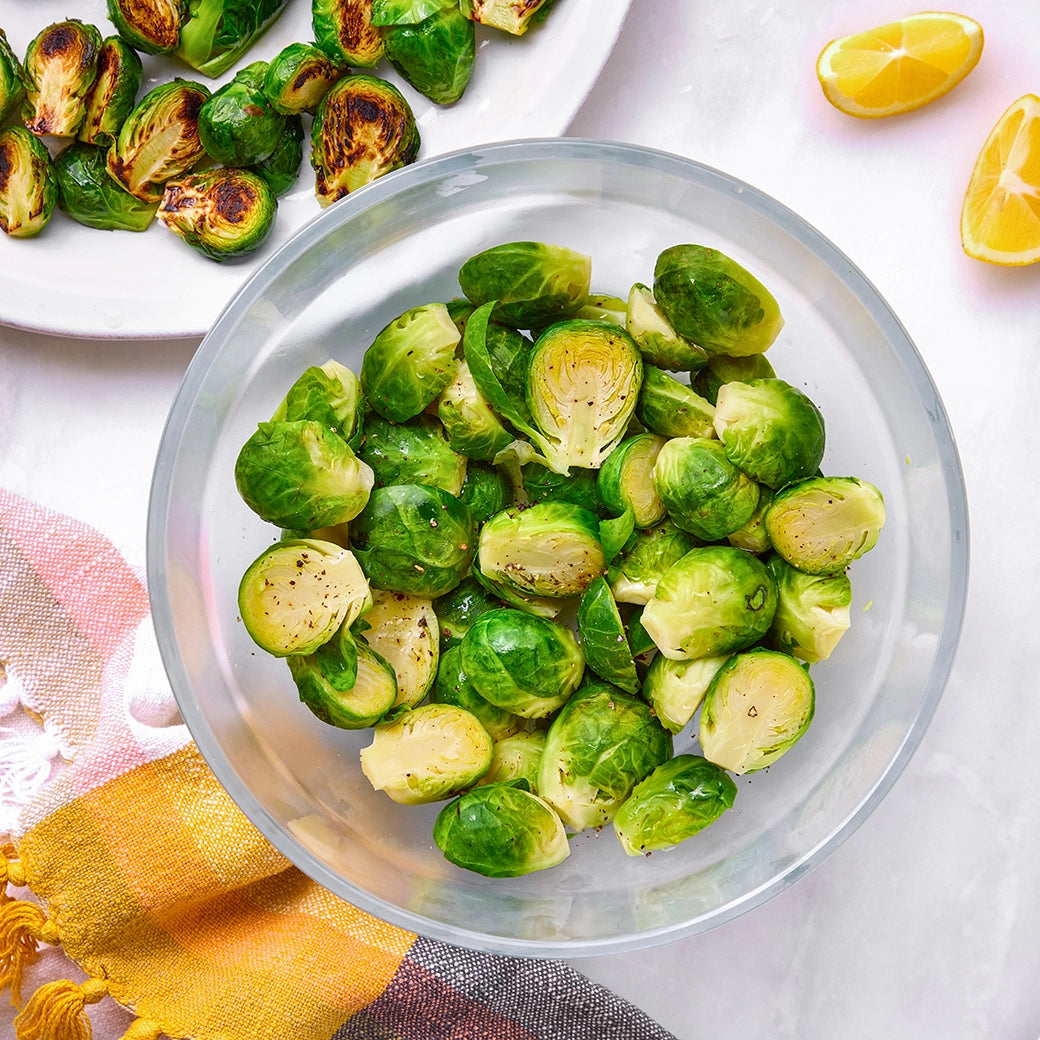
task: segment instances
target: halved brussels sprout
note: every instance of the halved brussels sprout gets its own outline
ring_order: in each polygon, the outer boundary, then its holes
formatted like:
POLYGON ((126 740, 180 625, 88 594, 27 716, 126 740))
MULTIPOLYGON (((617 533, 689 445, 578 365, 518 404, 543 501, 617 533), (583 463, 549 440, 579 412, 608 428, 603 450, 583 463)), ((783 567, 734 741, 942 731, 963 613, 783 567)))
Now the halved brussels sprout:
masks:
POLYGON ((554 468, 564 471, 572 466, 597 469, 621 440, 635 411, 644 368, 639 349, 624 330, 610 323, 573 319, 554 323, 538 337, 531 354, 527 388, 527 404, 535 424, 547 440, 547 455, 554 468))
POLYGON ((464 483, 467 466, 466 459, 451 448, 440 423, 429 415, 421 414, 405 422, 390 422, 377 415, 370 415, 366 421, 363 441, 358 451, 358 457, 372 468, 377 486, 396 484, 421 484, 439 488, 458 497, 464 483))
POLYGON ((188 16, 188 0, 107 0, 107 14, 120 36, 136 50, 151 54, 168 54, 173 52, 179 43, 181 28, 188 16))
POLYGON ((518 329, 541 329, 552 322, 568 318, 582 305, 589 293, 591 274, 591 257, 564 247, 529 240, 496 245, 469 258, 460 269, 458 279, 464 295, 476 306, 495 301, 494 319, 518 329))
POLYGON ((474 715, 464 709, 444 704, 426 704, 402 712, 375 726, 371 743, 360 751, 361 769, 375 790, 383 791, 398 804, 417 805, 449 798, 476 783, 489 767, 493 748, 492 739, 474 715))
POLYGON ((652 707, 663 726, 673 734, 678 734, 690 721, 701 703, 713 677, 719 669, 729 659, 729 654, 715 655, 687 660, 675 660, 658 653, 650 663, 642 687, 642 694, 652 707))
POLYGON ((686 371, 699 369, 707 363, 708 355, 704 349, 680 336, 671 325, 658 306, 649 287, 641 283, 636 283, 631 288, 627 302, 625 321, 626 328, 637 344, 646 362, 658 368, 673 371, 686 371))
POLYGON ((25 127, 38 136, 75 137, 86 115, 85 98, 96 77, 98 56, 102 43, 102 36, 96 27, 75 18, 48 25, 29 44, 23 64, 25 94, 21 113, 25 127))
POLYGON ((581 598, 577 612, 577 630, 580 646, 587 665, 602 679, 632 694, 639 692, 639 679, 623 621, 606 578, 601 576, 591 583, 581 598))
POLYGON ((0 131, 0 229, 9 236, 27 238, 39 234, 50 220, 58 195, 58 187, 47 147, 25 127, 15 126, 0 131))
POLYGON ((851 582, 847 574, 811 575, 798 570, 776 553, 772 553, 765 561, 778 587, 778 604, 769 635, 776 648, 811 664, 827 659, 850 626, 852 593, 851 582))
POLYGON ((269 61, 263 83, 263 91, 269 102, 276 111, 288 115, 313 114, 331 86, 345 75, 345 69, 334 62, 315 44, 294 41, 285 47, 269 61))
POLYGON ((356 373, 337 361, 331 359, 320 366, 310 366, 296 379, 271 417, 273 422, 310 420, 317 421, 342 437, 356 450, 356 440, 360 439, 363 415, 363 395, 360 380, 356 373))
POLYGON ((98 53, 96 78, 84 97, 85 116, 78 132, 78 140, 107 147, 113 143, 122 124, 133 109, 142 78, 142 62, 136 51, 119 36, 110 36, 103 40, 98 53))
POLYGON ((637 531, 631 543, 622 550, 619 556, 610 566, 608 576, 615 599, 620 602, 644 605, 652 598, 658 581, 663 573, 691 550, 700 545, 700 541, 679 528, 668 518, 652 528, 637 531))
POLYGON ((413 484, 402 484, 376 488, 372 491, 368 504, 352 524, 352 538, 358 558, 375 588, 434 598, 452 590, 467 573, 476 551, 476 531, 469 509, 452 495, 438 488, 413 484))
POLYGON ((790 486, 777 494, 765 516, 765 527, 774 548, 788 563, 809 574, 837 574, 875 546, 886 519, 885 505, 881 492, 867 481, 849 477, 813 477, 790 486))
POLYGON ((248 169, 215 168, 195 172, 167 182, 157 212, 158 220, 194 250, 215 261, 225 261, 256 253, 272 231, 277 211, 277 200, 273 191, 264 179, 248 169))
POLYGON ((508 32, 513 35, 524 35, 535 17, 543 6, 548 4, 552 0, 460 0, 460 7, 465 16, 476 22, 508 32))
POLYGON ((373 23, 373 0, 312 0, 312 28, 317 46, 337 65, 365 68, 374 68, 384 56, 384 30, 373 23))
POLYGON ((773 498, 773 490, 763 485, 759 485, 758 502, 749 520, 740 528, 728 534, 725 539, 730 545, 762 556, 771 549, 771 543, 765 528, 764 519, 773 498))
POLYGON ((434 601, 434 608, 438 617, 441 651, 459 642, 477 618, 485 611, 502 607, 501 601, 486 589, 474 576, 470 575, 462 580, 455 589, 434 601))
POLYGON ((654 465, 666 439, 654 433, 642 433, 626 438, 612 451, 603 464, 598 474, 598 489, 606 507, 615 514, 620 514, 631 508, 635 525, 640 528, 650 528, 666 518, 666 509, 653 478, 654 465))
POLYGON ((525 720, 508 710, 490 702, 481 695, 462 669, 460 645, 456 643, 441 655, 431 697, 433 703, 450 704, 470 711, 481 723, 495 742, 514 734, 524 726, 525 720))
POLYGON ((580 685, 584 672, 584 658, 574 634, 566 627, 517 609, 503 608, 482 613, 473 623, 461 641, 459 659, 462 671, 483 698, 523 718, 544 718, 562 706, 580 685))
POLYGON ((147 231, 156 216, 157 204, 145 202, 128 193, 108 175, 105 149, 78 140, 62 150, 53 160, 52 167, 58 188, 57 206, 77 222, 89 227, 107 230, 117 229, 138 232, 147 231))
POLYGON ((198 119, 199 138, 208 156, 216 162, 231 167, 249 166, 268 158, 278 145, 284 129, 285 117, 270 104, 264 92, 264 81, 268 66, 264 60, 252 63, 235 73, 232 79, 213 92, 199 110, 198 119))
POLYGON ((364 621, 368 626, 360 633, 359 642, 366 644, 392 666, 395 675, 397 694, 393 704, 413 707, 422 701, 433 685, 440 656, 438 622, 431 599, 405 593, 374 590, 372 606, 365 612, 364 621))
POLYGON ((461 98, 472 77, 476 53, 475 25, 454 5, 443 7, 421 21, 390 26, 384 29, 385 56, 390 65, 418 92, 439 105, 450 105, 461 98))
POLYGON ((0 125, 18 108, 24 96, 24 81, 21 63, 12 49, 2 28, 0 28, 0 125))
POLYGON ((699 739, 704 756, 710 761, 739 775, 764 768, 777 760, 805 734, 814 715, 815 703, 814 685, 806 667, 787 654, 760 648, 736 654, 717 672, 706 693, 700 719, 699 739))
POLYGON ((718 390, 724 383, 734 381, 749 381, 754 379, 775 377, 776 373, 767 356, 763 354, 754 354, 741 357, 735 357, 723 354, 716 354, 709 357, 706 365, 691 374, 691 383, 698 394, 714 405, 717 399, 718 390))
POLYGON ((456 368, 455 349, 461 337, 444 304, 432 303, 410 309, 387 324, 377 335, 363 356, 360 377, 369 404, 381 417, 400 424, 416 416, 434 402, 454 376, 456 368))
POLYGON ((640 620, 663 655, 678 660, 683 660, 721 654, 745 648, 759 641, 769 630, 777 605, 776 585, 765 565, 755 556, 730 546, 703 546, 690 551, 662 575, 657 584, 654 595, 644 608, 640 620))
POLYGON ((504 737, 495 739, 491 764, 486 774, 478 782, 478 786, 506 781, 519 780, 525 781, 532 792, 537 792, 537 782, 538 766, 546 743, 546 733, 541 730, 525 730, 504 737))
POLYGON ((280 197, 288 192, 298 180, 303 154, 304 133, 302 119, 296 115, 290 115, 285 118, 282 132, 273 152, 266 158, 254 164, 251 169, 266 181, 276 196, 280 197))
POLYGON ((315 190, 319 205, 326 206, 385 174, 414 162, 420 147, 420 137, 413 111, 400 91, 387 81, 363 73, 346 76, 331 87, 319 105, 312 124, 311 141, 311 162, 315 172, 315 190))
POLYGON ((505 510, 486 522, 479 532, 478 560, 481 574, 497 586, 511 587, 522 593, 543 597, 560 598, 580 595, 596 577, 605 571, 606 560, 599 538, 598 519, 587 510, 567 502, 545 502, 528 507, 505 510))
POLYGON ((644 427, 665 437, 714 437, 714 407, 687 385, 655 366, 646 364, 636 408, 636 415, 644 427))
POLYGON ((553 867, 568 857, 570 848, 562 822, 553 810, 539 797, 526 789, 522 780, 475 787, 442 809, 434 824, 433 839, 448 860, 458 866, 489 877, 514 877, 553 867))
POLYGON ((289 0, 190 0, 190 17, 183 23, 176 53, 186 64, 209 77, 217 77, 237 62, 267 30, 285 7, 289 0))
POLYGON ((515 439, 504 427, 477 386, 467 361, 461 357, 456 364, 453 376, 436 400, 437 413, 452 447, 467 458, 490 462, 515 439))
POLYGON ((368 503, 374 479, 371 469, 359 460, 344 439, 313 419, 290 422, 262 422, 242 447, 236 460, 235 471, 236 486, 245 503, 264 520, 284 528, 307 531, 343 523, 357 517, 368 503))
POLYGON ((663 763, 637 785, 615 815, 613 823, 615 833, 626 853, 631 856, 645 855, 656 850, 674 847, 704 829, 733 805, 737 791, 735 783, 723 769, 700 756, 683 753, 663 763))
POLYGON ((166 183, 188 172, 205 154, 198 132, 198 113, 210 93, 208 88, 196 82, 176 78, 151 89, 140 99, 124 122, 115 141, 109 149, 107 163, 109 174, 129 192, 146 202, 160 202, 166 183))
POLYGON ((264 550, 246 569, 238 590, 239 612, 247 632, 258 646, 275 656, 312 653, 332 638, 342 625, 349 627, 371 602, 369 585, 353 553, 339 545, 315 539, 294 539, 280 542, 264 550))
POLYGON ((784 324, 777 301, 755 277, 738 263, 718 250, 698 245, 684 244, 670 247, 659 255, 655 265, 653 291, 658 305, 676 331, 709 352, 740 356, 764 352, 775 340, 784 324))
POLYGON ((653 473, 654 482, 672 520, 680 528, 706 541, 717 541, 742 528, 752 517, 760 495, 759 485, 732 463, 718 440, 703 438, 677 438, 667 441, 658 454, 653 473))
POLYGON ((493 516, 509 506, 513 500, 511 484, 506 476, 500 469, 489 464, 477 461, 469 461, 466 466, 465 479, 459 496, 460 500, 470 508, 475 523, 482 525, 493 516))
POLYGON ((539 767, 537 790, 573 832, 605 825, 611 821, 636 784, 672 755, 672 737, 659 723, 647 702, 629 695, 606 683, 592 683, 585 686, 565 704, 550 725, 539 767))

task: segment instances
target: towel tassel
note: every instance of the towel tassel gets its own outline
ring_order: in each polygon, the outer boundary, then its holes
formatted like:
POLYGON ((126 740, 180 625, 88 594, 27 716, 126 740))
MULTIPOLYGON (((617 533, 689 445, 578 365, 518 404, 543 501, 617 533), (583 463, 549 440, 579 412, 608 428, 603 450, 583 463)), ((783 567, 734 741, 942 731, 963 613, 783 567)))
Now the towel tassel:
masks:
POLYGON ((92 1026, 84 1011, 86 1005, 97 1003, 108 995, 108 983, 99 979, 89 979, 80 985, 70 980, 58 980, 45 983, 38 988, 14 1020, 15 1040, 92 1040, 92 1026))
POLYGON ((38 960, 39 954, 38 944, 42 942, 52 945, 60 944, 60 935, 56 924, 48 918, 40 905, 24 900, 10 900, 0 905, 0 992, 9 987, 11 992, 11 1003, 18 1008, 22 1006, 22 983, 24 968, 38 960))
POLYGON ((134 1021, 123 1036, 121 1040, 157 1040, 164 1035, 162 1027, 157 1023, 153 1021, 139 1018, 134 1021))
POLYGON ((16 855, 12 845, 4 845, 0 857, 0 904, 12 898, 6 892, 7 887, 21 888, 27 884, 23 865, 16 855))

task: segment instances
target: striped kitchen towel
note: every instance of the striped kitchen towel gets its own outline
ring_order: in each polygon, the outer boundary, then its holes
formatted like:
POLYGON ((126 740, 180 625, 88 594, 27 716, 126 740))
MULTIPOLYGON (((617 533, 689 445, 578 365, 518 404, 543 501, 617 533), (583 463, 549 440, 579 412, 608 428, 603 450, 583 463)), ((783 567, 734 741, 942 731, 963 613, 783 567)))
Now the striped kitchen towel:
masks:
POLYGON ((0 981, 19 1011, 14 1020, 16 1040, 90 1040, 88 1005, 112 998, 135 1015, 124 1040, 191 1037, 196 1040, 667 1040, 671 1036, 642 1012, 561 962, 493 956, 437 943, 382 922, 333 896, 290 865, 252 826, 217 783, 181 724, 154 652, 146 589, 106 537, 76 521, 0 490, 0 831, 11 831, 0 862, 0 981), (24 993, 25 971, 46 944, 57 945, 89 976, 84 982, 53 978, 24 993))

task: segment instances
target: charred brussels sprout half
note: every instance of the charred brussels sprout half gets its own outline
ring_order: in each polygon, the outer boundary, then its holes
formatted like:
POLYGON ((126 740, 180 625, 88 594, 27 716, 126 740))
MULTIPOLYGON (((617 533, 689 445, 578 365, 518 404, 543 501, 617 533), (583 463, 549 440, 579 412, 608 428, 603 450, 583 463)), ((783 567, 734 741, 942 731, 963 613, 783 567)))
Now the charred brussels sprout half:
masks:
POLYGON ((211 159, 226 166, 249 166, 270 156, 279 143, 284 127, 285 117, 270 105, 263 90, 264 77, 267 70, 267 62, 253 63, 238 71, 230 81, 216 90, 203 104, 198 114, 198 130, 201 143, 211 159))
POLYGON ((513 35, 524 35, 542 8, 552 0, 460 0, 460 8, 466 16, 476 22, 505 31, 513 35))
POLYGON ((312 0, 312 28, 317 46, 337 65, 364 68, 374 68, 384 57, 384 30, 373 23, 373 0, 312 0))
POLYGON ((69 19, 49 25, 29 43, 23 65, 25 92, 22 113, 24 126, 38 136, 75 137, 86 115, 85 98, 96 78, 98 57, 103 39, 96 27, 76 19, 69 19))
POLYGON ((0 28, 0 123, 4 122, 18 107, 24 95, 24 84, 21 63, 10 46, 2 28, 0 28))
POLYGON ((168 54, 173 52, 179 43, 181 28, 187 17, 188 9, 187 0, 107 0, 107 11, 109 18, 122 38, 135 49, 150 54, 168 54))
POLYGON ((217 77, 237 62, 266 31, 286 6, 288 0, 190 0, 190 17, 183 24, 176 53, 187 65, 209 77, 217 77))
POLYGON ((160 202, 166 183, 186 173, 206 155, 198 133, 199 111, 211 92, 203 85, 179 78, 153 88, 140 99, 123 124, 107 155, 107 167, 110 175, 130 193, 147 202, 160 202))
POLYGON ((385 29, 385 56, 392 67, 421 94, 440 105, 452 104, 461 98, 472 77, 476 54, 475 24, 463 15, 456 5, 441 8, 420 22, 395 25, 385 29))
POLYGON ((58 153, 52 164, 58 188, 57 203, 60 209, 77 222, 93 228, 141 232, 148 229, 155 217, 158 204, 145 202, 128 193, 108 175, 104 148, 82 142, 75 142, 58 153))
POLYGON ((311 162, 315 172, 315 189, 319 203, 325 206, 385 174, 414 162, 420 146, 420 136, 411 107, 398 89, 386 81, 369 75, 357 74, 344 77, 331 88, 320 103, 312 125, 311 140, 311 162))
POLYGON ((273 191, 264 179, 257 174, 245 169, 218 168, 200 171, 167 183, 157 213, 159 221, 195 250, 212 260, 225 261, 252 254, 262 245, 272 230, 277 210, 277 201, 273 191))
POLYGON ((39 234, 50 220, 58 195, 57 181, 46 146, 25 128, 15 126, 0 131, 0 229, 9 236, 28 238, 39 234))
POLYGON ((277 111, 288 115, 313 114, 329 89, 345 74, 345 70, 334 62, 316 46, 310 43, 294 42, 285 47, 269 62, 263 81, 263 91, 272 107, 277 111))
POLYGON ((96 77, 85 97, 85 118, 78 131, 79 140, 107 147, 112 144, 123 122, 133 109, 142 78, 142 62, 136 51, 120 37, 112 36, 103 40, 98 56, 96 77))

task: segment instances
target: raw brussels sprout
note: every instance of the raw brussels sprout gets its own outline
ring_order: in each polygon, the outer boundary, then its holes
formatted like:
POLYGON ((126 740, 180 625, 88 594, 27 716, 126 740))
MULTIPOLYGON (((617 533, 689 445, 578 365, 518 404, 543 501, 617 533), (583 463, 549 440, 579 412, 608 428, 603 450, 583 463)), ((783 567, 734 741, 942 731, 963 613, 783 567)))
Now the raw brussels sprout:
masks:
POLYGON ((352 538, 356 554, 374 588, 434 598, 452 590, 467 573, 476 551, 476 531, 469 509, 452 495, 438 488, 414 484, 398 484, 373 489, 367 506, 352 524, 352 538))
POLYGON ((501 601, 491 593, 474 577, 470 575, 462 580, 455 589, 434 601, 434 608, 438 617, 441 650, 445 650, 450 646, 459 643, 476 618, 486 611, 502 607, 501 601))
POLYGON ((504 427, 477 386, 466 360, 460 357, 456 364, 453 376, 436 400, 437 414, 454 449, 468 458, 490 462, 515 439, 504 427))
POLYGON ((700 718, 699 739, 704 756, 710 761, 739 775, 761 769, 773 763, 795 744, 807 730, 814 715, 815 699, 814 685, 806 667, 787 654, 758 647, 736 654, 716 673, 706 693, 700 718))
POLYGON ((401 24, 416 24, 446 8, 457 6, 458 0, 372 0, 371 9, 372 25, 384 27, 401 24))
POLYGON ((644 427, 665 437, 714 437, 714 407, 687 385, 653 365, 645 365, 643 379, 636 407, 636 415, 644 427))
POLYGON ((24 83, 21 63, 13 51, 2 28, 0 28, 0 125, 19 107, 24 95, 24 83))
POLYGON ((524 719, 510 711, 490 702, 480 694, 461 668, 461 646, 457 643, 447 649, 441 657, 431 696, 432 703, 450 704, 470 711, 481 723, 495 742, 517 733, 525 723, 524 719))
POLYGON ((608 323, 574 319, 555 323, 539 336, 531 353, 527 389, 527 404, 535 424, 544 436, 551 467, 565 472, 570 466, 597 469, 623 437, 634 412, 643 374, 643 362, 637 347, 622 328, 608 323))
POLYGON ((596 517, 586 509, 566 502, 545 502, 528 507, 504 510, 485 523, 479 534, 478 560, 481 574, 494 585, 541 597, 560 598, 580 595, 596 577, 605 571, 606 561, 599 537, 599 525, 596 517))
POLYGON ((668 518, 652 528, 637 531, 630 545, 626 546, 609 568, 608 576, 615 599, 620 602, 644 605, 652 598, 658 581, 663 573, 691 550, 700 545, 700 541, 679 528, 668 518))
POLYGON ((107 147, 113 143, 123 122, 134 108, 142 77, 142 62, 136 51, 119 36, 111 36, 104 39, 98 52, 96 78, 84 97, 85 116, 78 132, 78 140, 107 147))
POLYGON ((294 382, 271 417, 273 422, 313 420, 320 423, 343 438, 356 450, 356 443, 360 438, 363 410, 363 395, 359 377, 354 372, 335 360, 330 360, 319 366, 310 366, 294 382))
POLYGON ((147 202, 161 201, 166 182, 186 174, 205 154, 198 132, 199 111, 210 93, 207 87, 195 82, 176 78, 151 89, 140 99, 124 122, 107 156, 108 173, 130 193, 147 202))
POLYGON ((592 683, 585 686, 565 704, 550 725, 539 766, 538 793, 554 808, 569 829, 578 831, 607 824, 638 782, 672 755, 672 737, 659 723, 647 702, 629 695, 606 683, 592 683))
POLYGON ((600 575, 591 583, 580 600, 577 612, 577 630, 579 641, 586 663, 599 677, 632 694, 639 692, 639 681, 632 652, 621 616, 606 578, 600 575))
POLYGON ((501 608, 485 612, 477 617, 461 640, 459 660, 462 672, 483 698, 523 718, 544 718, 562 706, 580 685, 586 664, 574 634, 566 627, 514 608, 501 608))
POLYGON ((187 65, 209 77, 217 77, 237 62, 267 30, 287 4, 288 0, 190 0, 190 17, 183 23, 176 53, 187 65))
POLYGON ((734 357, 723 354, 717 354, 709 357, 706 365, 695 372, 691 373, 691 383, 696 391, 714 406, 719 388, 726 382, 737 381, 749 381, 755 379, 775 377, 776 372, 765 354, 754 354, 741 357, 734 357))
POLYGON ((103 39, 96 27, 75 18, 48 25, 29 44, 23 64, 25 93, 22 109, 22 116, 25 127, 38 136, 75 137, 86 115, 85 98, 96 77, 98 56, 103 39))
POLYGON ((598 474, 598 488, 605 506, 615 514, 620 514, 631 508, 635 525, 640 528, 650 528, 665 519, 666 509, 653 478, 654 464, 667 439, 653 433, 642 433, 626 438, 612 451, 603 464, 598 474))
POLYGON ((413 112, 403 95, 389 82, 369 75, 355 74, 344 77, 332 86, 319 105, 312 124, 311 141, 311 162, 315 172, 315 190, 319 205, 326 206, 385 174, 414 162, 420 148, 420 137, 413 112))
POLYGON ((276 197, 280 197, 288 192, 297 181, 303 157, 303 144, 305 135, 301 118, 295 115, 290 115, 285 118, 282 132, 273 152, 266 158, 254 164, 252 170, 266 181, 276 197))
POLYGON ((419 415, 406 422, 389 422, 377 415, 371 415, 366 421, 363 441, 358 456, 373 469, 376 486, 396 484, 421 484, 439 488, 455 496, 460 494, 466 475, 466 459, 450 447, 440 423, 429 415, 419 415))
POLYGON ((319 104, 333 84, 343 77, 345 70, 334 62, 313 43, 295 42, 285 46, 269 63, 263 80, 263 91, 274 110, 287 115, 314 114, 319 104))
POLYGON ((626 853, 631 856, 644 855, 656 850, 673 847, 704 829, 733 805, 737 790, 734 782, 723 769, 700 756, 684 753, 664 762, 634 788, 631 795, 618 810, 613 821, 614 831, 626 853))
POLYGON ((734 464, 756 481, 774 489, 816 473, 823 458, 825 443, 824 421, 819 409, 804 392, 777 377, 747 381, 733 381, 722 385, 718 390, 713 425, 727 456, 734 464))
POLYGON ((188 0, 107 0, 107 14, 121 38, 136 50, 149 54, 168 54, 173 52, 179 43, 181 28, 187 18, 188 0))
POLYGON ((637 282, 630 291, 626 306, 625 327, 637 344, 646 362, 658 368, 673 371, 699 369, 707 363, 708 355, 704 349, 680 336, 670 324, 658 306, 649 287, 637 282))
POLYGON ((482 525, 493 516, 509 506, 512 501, 511 485, 504 473, 497 468, 486 463, 472 461, 467 464, 464 482, 458 498, 469 507, 475 522, 482 525))
POLYGON ((290 422, 262 422, 240 450, 235 467, 236 486, 245 503, 264 520, 288 529, 308 531, 353 520, 366 507, 373 484, 372 470, 358 459, 345 440, 313 419, 290 422))
POLYGON ((597 481, 597 471, 576 468, 567 474, 560 474, 536 462, 532 462, 522 468, 522 482, 524 493, 530 505, 545 502, 564 502, 579 506, 600 517, 608 515, 597 481))
POLYGON ((286 659, 301 701, 323 722, 343 729, 360 729, 370 727, 379 721, 394 704, 398 693, 394 672, 389 662, 364 642, 354 638, 348 627, 342 626, 336 635, 309 655, 291 655, 286 659))
POLYGON ((842 572, 848 565, 874 547, 885 522, 886 512, 881 492, 867 481, 849 477, 812 477, 781 490, 774 498, 765 516, 765 528, 776 551, 793 566, 809 574, 834 574, 842 572))
POLYGON ((591 258, 565 247, 537 242, 524 241, 497 245, 469 258, 460 269, 458 279, 464 295, 476 306, 495 301, 494 320, 521 329, 540 329, 551 323, 571 316, 588 297, 591 275, 591 258))
POLYGON ((844 573, 821 575, 807 574, 793 567, 778 554, 772 553, 765 561, 777 585, 778 603, 769 635, 776 648, 808 663, 817 663, 828 658, 843 635, 850 628, 852 591, 850 578, 844 573))
POLYGON ((543 5, 547 6, 551 0, 496 0, 460 0, 460 7, 465 16, 476 22, 505 31, 517 36, 525 34, 543 5))
POLYGON ((640 620, 662 654, 673 659, 682 660, 721 654, 745 648, 759 641, 769 630, 777 606, 777 592, 774 580, 764 564, 755 556, 730 546, 703 546, 690 551, 662 575, 657 584, 654 595, 644 608, 640 620))
POLYGON ((490 877, 515 877, 558 865, 570 854, 570 848, 562 821, 541 798, 527 790, 522 780, 475 787, 442 809, 435 822, 433 832, 434 841, 449 861, 460 867, 490 877))
POLYGON ((216 162, 233 167, 249 166, 270 156, 278 144, 284 128, 285 116, 270 105, 263 90, 264 78, 268 67, 265 61, 257 61, 238 71, 231 80, 213 92, 201 107, 198 117, 199 138, 207 154, 216 162))
POLYGON ((9 236, 27 238, 39 234, 49 222, 57 200, 58 188, 47 147, 25 127, 15 126, 0 131, 0 229, 9 236))
POLYGON ((78 140, 62 150, 53 160, 52 167, 58 189, 57 204, 59 208, 77 222, 89 227, 107 230, 117 229, 138 232, 147 231, 155 217, 158 204, 145 202, 128 193, 108 175, 105 149, 78 140))
POLYGON ((492 761, 487 773, 478 782, 478 786, 506 781, 519 780, 525 781, 532 792, 537 792, 537 777, 539 764, 546 740, 546 732, 539 730, 525 730, 495 740, 493 750, 492 761))
POLYGON ((689 723, 703 699, 710 682, 718 670, 729 658, 728 654, 707 656, 688 660, 675 660, 658 653, 650 662, 642 687, 642 694, 652 707, 663 726, 673 734, 677 734, 689 723))
POLYGON ((273 227, 277 209, 277 198, 265 179, 248 169, 214 168, 195 172, 167 182, 157 212, 158 220, 193 249, 212 260, 222 262, 255 253, 268 237, 273 227))
POLYGON ((364 68, 374 68, 384 56, 384 30, 373 23, 373 0, 312 0, 312 28, 317 46, 336 64, 342 67, 349 66, 364 68))
POLYGON ((473 714, 461 708, 444 704, 427 704, 402 712, 374 726, 372 742, 360 751, 361 769, 375 790, 383 791, 398 804, 415 805, 449 798, 474 784, 487 770, 491 762, 493 746, 491 737, 473 714))
POLYGON ((775 340, 783 325, 780 309, 774 297, 753 275, 735 261, 718 250, 698 245, 677 245, 664 250, 655 263, 653 291, 658 305, 678 334, 696 343, 709 353, 739 356, 764 352, 775 340))
POLYGON ((437 104, 449 106, 461 98, 473 74, 476 52, 474 23, 463 15, 456 5, 441 8, 420 22, 394 25, 384 30, 385 56, 390 65, 417 91, 437 104))
POLYGON ((729 460, 721 443, 713 439, 676 437, 667 441, 658 454, 653 473, 654 482, 672 520, 680 528, 706 541, 717 541, 742 528, 751 519, 759 498, 759 485, 729 460))
POLYGON ((410 309, 386 325, 377 335, 364 354, 360 374, 361 382, 370 405, 382 418, 400 424, 416 416, 433 403, 454 376, 456 366, 455 351, 461 337, 444 304, 432 303, 410 309))
POLYGON ((440 653, 437 617, 430 599, 399 592, 375 590, 372 595, 373 601, 363 618, 366 625, 358 640, 372 649, 392 667, 396 682, 396 697, 392 705, 412 707, 420 703, 432 687, 437 671, 440 653))
POLYGON ((315 539, 295 539, 277 543, 263 551, 246 569, 238 589, 238 605, 243 624, 254 642, 267 652, 280 657, 311 654, 334 636, 341 626, 349 627, 371 602, 369 585, 353 554, 339 545, 315 539))

